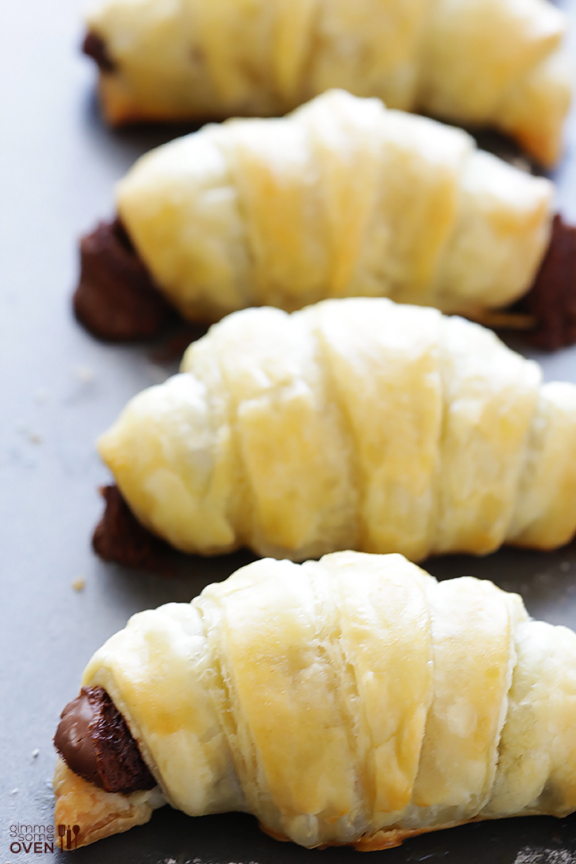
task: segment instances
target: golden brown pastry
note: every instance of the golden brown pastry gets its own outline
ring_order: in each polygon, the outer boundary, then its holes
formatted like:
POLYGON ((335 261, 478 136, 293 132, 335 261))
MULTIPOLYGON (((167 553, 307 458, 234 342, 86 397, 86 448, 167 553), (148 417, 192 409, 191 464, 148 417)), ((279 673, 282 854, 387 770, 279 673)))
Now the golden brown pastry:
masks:
POLYGON ((328 300, 290 315, 274 308, 244 310, 227 317, 187 350, 180 374, 137 395, 99 442, 99 450, 130 508, 142 524, 183 552, 217 555, 246 545, 262 555, 300 560, 340 549, 356 549, 368 552, 400 552, 413 560, 445 552, 489 553, 505 543, 550 550, 567 542, 576 531, 576 386, 568 383, 542 383, 540 367, 508 349, 492 332, 458 317, 446 317, 434 309, 395 304, 383 297, 328 300))
MULTIPOLYGON (((405 837, 474 820, 533 814, 564 816, 576 809, 576 749, 573 742, 576 722, 576 635, 565 628, 529 620, 519 595, 505 593, 489 582, 466 577, 440 583, 401 556, 341 552, 299 565, 267 558, 241 569, 223 583, 211 585, 190 604, 171 604, 136 615, 92 657, 83 676, 84 693, 105 692, 133 736, 131 746, 155 778, 156 787, 124 795, 107 791, 77 776, 61 758, 55 772, 56 823, 80 825, 80 846, 146 821, 164 801, 192 816, 236 810, 254 813, 267 833, 307 846, 350 844, 366 850, 398 845, 405 837)), ((65 759, 76 755, 79 721, 67 725, 64 719, 55 738, 65 759)), ((93 726, 83 733, 85 746, 101 739, 93 726)))
POLYGON ((558 159, 562 126, 570 100, 570 78, 560 46, 566 29, 566 16, 545 0, 329 0, 171 0, 106 0, 97 4, 89 17, 85 49, 100 64, 102 104, 107 118, 114 123, 138 120, 218 119, 236 115, 268 116, 282 114, 330 88, 340 87, 360 96, 377 96, 393 108, 430 114, 464 125, 492 126, 514 136, 529 153, 546 165, 558 159))
MULTIPOLYGON (((103 227, 83 242, 83 273, 76 299, 76 311, 92 330, 115 332, 106 319, 100 327, 94 323, 94 303, 89 300, 97 282, 105 296, 99 303, 110 309, 135 274, 140 273, 141 289, 137 303, 149 327, 150 279, 157 289, 156 303, 163 297, 188 320, 210 323, 239 308, 268 304, 291 311, 328 297, 387 296, 397 301, 431 306, 472 317, 507 307, 530 290, 550 243, 553 212, 553 186, 548 180, 530 175, 479 149, 465 132, 428 119, 387 109, 377 99, 359 99, 341 91, 330 91, 281 120, 230 120, 165 145, 141 158, 117 187, 117 207, 121 224, 106 245, 103 227), (122 253, 128 269, 118 284, 122 253), (138 257, 127 255, 130 243, 138 257)), ((153 307, 152 326, 163 315, 153 307)))

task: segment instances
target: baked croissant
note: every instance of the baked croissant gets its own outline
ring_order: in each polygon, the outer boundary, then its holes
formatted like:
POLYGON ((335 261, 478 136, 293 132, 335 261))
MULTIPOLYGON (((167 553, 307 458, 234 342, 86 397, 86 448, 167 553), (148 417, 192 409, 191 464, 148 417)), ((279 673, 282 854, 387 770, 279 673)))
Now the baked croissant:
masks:
POLYGON ((530 175, 480 150, 466 133, 428 119, 387 109, 377 99, 359 99, 342 91, 329 91, 284 119, 232 121, 213 126, 163 146, 140 159, 116 189, 120 224, 100 227, 82 241, 82 272, 74 303, 79 319, 100 336, 147 335, 161 327, 166 300, 190 321, 212 322, 237 309, 268 304, 291 311, 328 297, 381 296, 476 317, 509 305, 541 283, 548 306, 554 307, 554 284, 566 282, 565 294, 576 294, 576 230, 555 223, 552 239, 553 187, 548 180, 530 175), (550 270, 555 248, 565 233, 568 257, 550 270))
POLYGON ((79 846, 147 821, 154 807, 166 802, 192 816, 238 810, 255 814, 266 832, 308 847, 346 843, 368 851, 399 845, 405 837, 474 820, 533 814, 564 816, 576 809, 576 635, 565 627, 529 620, 519 595, 505 593, 490 582, 467 577, 439 582, 399 555, 380 556, 343 551, 301 565, 267 559, 243 567, 223 583, 210 585, 190 605, 174 603, 136 615, 93 656, 84 673, 82 695, 64 710, 55 741, 61 755, 55 774, 56 824, 79 824, 79 846), (123 766, 139 761, 142 779, 123 766), (104 721, 99 705, 112 704, 104 721), (125 786, 125 794, 105 790, 125 786))
POLYGON ((576 388, 572 383, 542 383, 539 366, 508 349, 491 331, 461 318, 444 316, 435 309, 396 304, 382 297, 329 300, 292 314, 271 308, 243 310, 226 318, 188 348, 182 363, 182 373, 137 395, 97 445, 128 505, 141 523, 182 552, 218 555, 246 545, 262 555, 301 560, 341 549, 402 553, 413 561, 444 552, 488 553, 504 543, 547 549, 566 544, 576 531, 576 388))
POLYGON ((88 19, 88 35, 84 48, 100 65, 102 104, 109 121, 216 119, 237 115, 280 115, 330 88, 340 87, 360 96, 377 96, 393 108, 435 115, 460 124, 496 127, 517 139, 526 150, 544 164, 552 164, 559 155, 562 125, 571 99, 570 75, 560 46, 567 26, 567 17, 545 0, 303 0, 172 0, 107 0, 98 4, 88 19))

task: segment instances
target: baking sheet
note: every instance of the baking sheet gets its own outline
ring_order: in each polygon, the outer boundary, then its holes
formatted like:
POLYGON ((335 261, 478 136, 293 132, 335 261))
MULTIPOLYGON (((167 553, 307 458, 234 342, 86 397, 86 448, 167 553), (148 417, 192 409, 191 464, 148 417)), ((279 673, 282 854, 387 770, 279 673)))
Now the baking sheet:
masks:
MULTIPOLYGON (((0 5, 0 543, 0 862, 64 860, 63 854, 11 852, 11 825, 49 825, 52 820, 51 776, 55 759, 51 741, 62 706, 77 693, 81 672, 90 655, 135 612, 170 600, 188 601, 210 582, 228 576, 244 559, 238 556, 192 564, 188 576, 169 579, 133 573, 97 561, 88 540, 102 507, 96 489, 109 478, 94 451, 94 440, 135 392, 166 377, 172 370, 152 362, 149 347, 116 347, 98 344, 73 322, 69 297, 75 281, 77 236, 112 211, 112 186, 140 154, 176 134, 167 129, 108 131, 99 119, 94 94, 94 69, 77 51, 82 37, 81 0, 4 0, 0 5)), ((345 848, 311 852, 266 838, 250 816, 229 815, 192 820, 165 807, 148 825, 74 853, 77 864, 107 862, 236 864, 331 864, 358 861, 360 854, 345 848)), ((466 862, 470 864, 567 864, 576 860, 576 816, 561 821, 537 818, 472 825, 408 841, 402 848, 370 855, 369 862, 466 862)), ((548 555, 506 550, 484 559, 461 557, 431 561, 428 568, 440 578, 468 574, 492 579, 506 589, 520 591, 532 615, 576 628, 576 546, 548 555)), ((576 221, 576 113, 569 124, 567 155, 557 174, 560 206, 569 218, 576 221)), ((552 356, 531 355, 542 361, 546 378, 576 381, 576 346, 552 356)), ((576 2, 567 5, 576 28, 576 2)))

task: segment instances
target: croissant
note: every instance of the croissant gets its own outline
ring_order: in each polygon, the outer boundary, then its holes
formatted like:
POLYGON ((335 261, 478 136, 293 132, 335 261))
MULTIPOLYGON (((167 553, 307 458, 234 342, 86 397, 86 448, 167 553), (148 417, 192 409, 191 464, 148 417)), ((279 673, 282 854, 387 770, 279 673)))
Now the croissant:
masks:
POLYGON ((339 552, 299 565, 265 558, 239 570, 222 583, 210 585, 190 604, 171 604, 136 615, 93 656, 84 673, 82 694, 65 708, 55 741, 61 756, 55 773, 56 823, 80 825, 79 846, 148 821, 154 808, 166 802, 192 816, 235 810, 254 813, 267 833, 307 846, 351 844, 365 851, 399 845, 406 837, 474 820, 533 814, 564 816, 576 809, 576 635, 565 627, 529 620, 519 595, 505 593, 490 582, 467 577, 439 582, 401 556, 339 552))
POLYGON ((399 552, 416 561, 436 552, 488 553, 505 543, 550 550, 567 542, 576 531, 576 387, 568 383, 542 383, 540 367, 510 350, 489 330, 461 318, 444 316, 435 309, 396 304, 384 298, 350 298, 323 302, 290 315, 276 308, 245 309, 216 324, 185 353, 180 374, 137 395, 97 445, 125 500, 141 524, 183 552, 212 555, 247 546, 262 555, 301 560, 345 548, 378 553, 399 552))
POLYGON ((147 120, 219 119, 235 115, 280 115, 330 88, 340 87, 360 96, 377 96, 394 108, 435 115, 460 124, 494 127, 516 138, 527 151, 545 164, 552 164, 559 154, 562 126, 571 98, 570 76, 561 44, 567 27, 567 17, 545 0, 335 0, 300 0, 296 3, 277 0, 176 0, 168 4, 158 0, 107 0, 98 4, 88 19, 88 35, 83 48, 101 67, 100 90, 105 114, 112 123, 147 120))
MULTIPOLYGON (((576 289, 576 230, 553 220, 553 185, 546 179, 531 176, 480 150, 466 133, 431 120, 387 109, 377 99, 359 99, 341 91, 330 91, 283 119, 233 121, 209 127, 162 147, 140 159, 117 188, 118 223, 101 226, 81 243, 82 271, 74 306, 81 321, 97 335, 120 338, 147 335, 162 327, 167 301, 190 321, 212 322, 239 308, 270 304, 291 311, 328 297, 381 296, 476 317, 501 309, 527 294, 542 293, 547 311, 555 307, 554 292, 573 299, 576 289), (555 263, 557 245, 567 248, 555 263)), ((576 337, 576 308, 565 314, 557 310, 569 340, 576 337)))

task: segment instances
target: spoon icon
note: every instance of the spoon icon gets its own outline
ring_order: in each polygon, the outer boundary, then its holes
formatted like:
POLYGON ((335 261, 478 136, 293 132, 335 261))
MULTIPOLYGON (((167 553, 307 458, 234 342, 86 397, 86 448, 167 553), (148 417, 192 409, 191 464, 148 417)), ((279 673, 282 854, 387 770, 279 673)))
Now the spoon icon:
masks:
POLYGON ((76 824, 72 826, 72 828, 74 835, 74 848, 77 849, 78 841, 78 836, 80 832, 80 826, 76 824))

